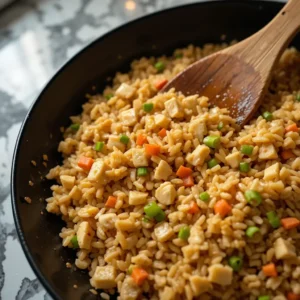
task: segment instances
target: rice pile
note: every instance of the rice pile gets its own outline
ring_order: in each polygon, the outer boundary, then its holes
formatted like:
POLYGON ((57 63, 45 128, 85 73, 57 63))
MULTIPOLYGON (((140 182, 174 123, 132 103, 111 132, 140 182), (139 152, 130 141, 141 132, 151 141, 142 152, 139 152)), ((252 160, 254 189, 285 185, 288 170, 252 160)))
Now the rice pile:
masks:
POLYGON ((129 74, 116 74, 111 86, 107 87, 102 95, 89 96, 88 102, 84 104, 82 115, 71 117, 73 124, 66 131, 58 149, 64 157, 63 164, 52 169, 46 178, 57 180, 58 184, 52 186, 53 196, 47 199, 47 211, 59 215, 66 223, 60 234, 63 246, 75 248, 77 252, 76 268, 88 270, 92 287, 105 299, 118 292, 121 300, 138 299, 252 299, 300 299, 300 231, 296 221, 300 219, 300 139, 297 125, 300 120, 300 53, 293 49, 288 49, 282 57, 275 71, 270 89, 257 116, 240 131, 226 109, 210 106, 209 99, 197 95, 186 97, 172 90, 161 95, 157 91, 169 80, 196 60, 222 48, 227 45, 206 45, 201 49, 193 46, 175 50, 173 57, 142 58, 133 62, 129 74), (160 218, 151 218, 145 214, 144 207, 154 201, 161 213, 160 218), (213 148, 205 145, 204 140, 207 136, 219 137, 220 144, 213 148), (262 199, 261 203, 247 200, 245 196, 249 190, 262 199), (158 152, 151 155, 146 154, 146 144, 155 145, 158 152), (242 145, 253 146, 251 154, 242 154, 242 145), (192 170, 188 177, 178 176, 178 168, 182 170, 192 170), (293 217, 294 225, 289 227, 282 221, 293 217), (242 172, 239 167, 241 162, 251 170, 242 172), (220 201, 227 210, 218 214, 220 201), (250 226, 256 233, 246 233, 250 226), (140 167, 145 174, 136 175, 140 167), (264 118, 260 115, 266 111, 270 113, 264 118), (276 224, 267 215, 270 211, 276 224))

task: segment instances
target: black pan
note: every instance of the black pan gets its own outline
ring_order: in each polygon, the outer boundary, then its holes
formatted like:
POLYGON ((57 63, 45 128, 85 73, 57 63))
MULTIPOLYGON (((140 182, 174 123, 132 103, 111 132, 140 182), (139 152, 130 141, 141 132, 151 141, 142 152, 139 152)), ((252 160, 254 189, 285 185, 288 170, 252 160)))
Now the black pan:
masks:
MULTIPOLYGON (((60 218, 46 213, 44 199, 50 196, 50 188, 51 182, 45 181, 43 177, 49 169, 61 162, 61 157, 57 152, 58 143, 62 138, 59 127, 69 125, 69 116, 80 112, 81 104, 85 102, 84 94, 90 91, 94 84, 100 92, 106 83, 106 78, 119 70, 128 70, 129 62, 135 58, 152 55, 171 54, 172 49, 193 43, 199 45, 209 42, 214 43, 220 42, 220 37, 225 33, 227 41, 244 39, 265 25, 282 8, 282 3, 266 1, 235 1, 228 0, 194 4, 178 7, 153 14, 129 23, 114 30, 100 38, 87 47, 67 63, 50 81, 34 103, 26 117, 20 132, 14 154, 11 179, 12 201, 15 221, 21 244, 29 262, 39 279, 54 299, 96 299, 89 291, 89 282, 87 273, 79 271, 73 271, 66 268, 65 263, 74 261, 74 252, 61 246, 61 241, 58 235, 63 224, 60 218), (42 154, 47 154, 50 159, 46 168, 42 163, 42 154), (32 203, 28 204, 23 200, 25 196, 32 198, 32 203), (35 183, 33 187, 28 185, 29 179, 35 183), (32 159, 38 163, 35 168, 31 163, 32 159), (73 288, 74 283, 78 285, 78 289, 73 288)), ((300 41, 299 36, 292 42, 300 49, 300 41)))

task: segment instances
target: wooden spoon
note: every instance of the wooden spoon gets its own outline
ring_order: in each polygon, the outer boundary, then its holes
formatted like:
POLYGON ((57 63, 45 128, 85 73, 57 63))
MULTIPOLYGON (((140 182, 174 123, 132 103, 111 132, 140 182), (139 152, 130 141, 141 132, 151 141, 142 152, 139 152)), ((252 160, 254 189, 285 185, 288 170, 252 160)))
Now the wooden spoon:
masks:
POLYGON ((250 37, 232 46, 215 53, 196 62, 179 74, 171 81, 166 85, 162 91, 166 91, 172 88, 183 93, 185 96, 196 94, 207 96, 212 104, 229 110, 231 116, 235 118, 238 124, 243 125, 251 118, 259 106, 267 89, 270 82, 272 71, 284 50, 292 39, 300 29, 300 0, 290 0, 272 21, 266 26, 258 32, 250 37))

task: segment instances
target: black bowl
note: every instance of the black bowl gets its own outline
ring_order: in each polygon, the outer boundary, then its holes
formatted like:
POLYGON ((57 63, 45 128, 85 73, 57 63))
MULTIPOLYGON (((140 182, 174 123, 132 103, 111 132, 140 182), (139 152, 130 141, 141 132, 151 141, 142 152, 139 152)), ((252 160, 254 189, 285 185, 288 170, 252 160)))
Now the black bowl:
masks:
MULTIPOLYGON (((282 8, 282 3, 266 1, 236 1, 226 0, 192 4, 163 11, 142 18, 120 27, 103 36, 91 44, 67 63, 49 82, 31 108, 22 126, 14 153, 11 183, 12 201, 15 221, 21 244, 29 262, 39 279, 51 295, 56 299, 96 299, 89 291, 89 281, 87 272, 75 271, 66 268, 66 262, 74 260, 74 252, 61 246, 61 240, 58 235, 63 224, 59 217, 46 213, 44 199, 51 195, 49 187, 51 183, 43 179, 48 170, 61 162, 61 157, 57 150, 58 143, 62 138, 59 127, 69 125, 69 116, 80 112, 81 104, 85 102, 84 94, 90 92, 93 85, 100 91, 106 83, 106 77, 119 70, 128 70, 130 61, 144 55, 149 56, 153 55, 170 54, 173 49, 193 43, 199 45, 210 42, 219 44, 221 35, 225 34, 227 41, 244 39, 265 25, 282 8), (42 154, 47 154, 49 159, 46 168, 42 163, 42 154), (32 204, 27 204, 24 200, 25 196, 32 198, 32 204), (37 162, 36 168, 31 164, 32 159, 37 162), (27 185, 29 180, 34 181, 34 186, 27 185), (77 289, 72 288, 74 284, 78 285, 77 289)), ((300 46, 300 41, 299 37, 293 41, 293 45, 300 46)))

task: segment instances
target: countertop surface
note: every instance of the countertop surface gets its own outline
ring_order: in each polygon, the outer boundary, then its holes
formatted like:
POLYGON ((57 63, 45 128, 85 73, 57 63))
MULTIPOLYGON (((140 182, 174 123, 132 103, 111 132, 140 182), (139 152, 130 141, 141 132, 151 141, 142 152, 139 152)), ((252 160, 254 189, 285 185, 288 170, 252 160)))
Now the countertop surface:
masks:
POLYGON ((7 300, 16 299, 20 300, 35 299, 51 299, 35 276, 24 255, 18 240, 12 214, 10 192, 10 182, 11 162, 16 139, 23 119, 33 101, 46 83, 67 60, 96 38, 119 25, 143 15, 169 7, 195 1, 178 0, 41 0, 18 1, 0 12, 0 149, 0 299, 7 300))

